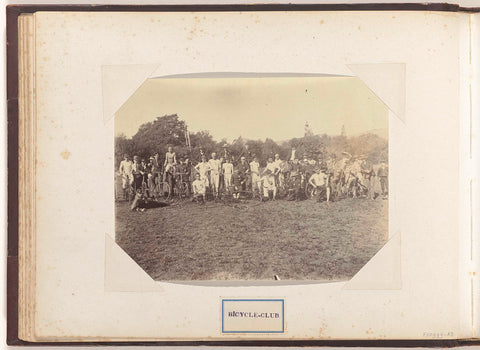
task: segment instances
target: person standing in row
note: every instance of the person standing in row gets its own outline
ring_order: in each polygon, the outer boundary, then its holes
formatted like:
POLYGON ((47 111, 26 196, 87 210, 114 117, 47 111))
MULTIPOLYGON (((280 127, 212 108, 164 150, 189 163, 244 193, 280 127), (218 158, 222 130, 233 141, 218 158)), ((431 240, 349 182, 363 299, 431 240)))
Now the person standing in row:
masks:
POLYGON ((208 163, 210 170, 210 183, 213 194, 215 198, 218 198, 219 190, 219 185, 221 166, 220 159, 219 161, 216 157, 216 153, 214 151, 212 154, 212 158, 210 159, 208 163))
POLYGON ((195 170, 199 173, 200 177, 200 180, 204 181, 207 188, 208 187, 210 186, 208 176, 210 169, 209 165, 206 160, 206 157, 203 155, 201 159, 201 162, 199 163, 195 166, 195 170))
POLYGON ((242 186, 241 190, 245 191, 246 189, 250 187, 249 175, 250 171, 250 167, 246 160, 245 156, 242 156, 240 162, 237 166, 238 172, 241 179, 242 186))
POLYGON ((251 179, 252 185, 252 192, 259 191, 260 191, 261 186, 259 169, 260 165, 256 156, 254 156, 254 160, 248 165, 250 165, 250 169, 252 180, 251 179))
POLYGON ((122 187, 124 196, 126 199, 126 190, 127 186, 131 186, 134 180, 133 175, 133 163, 130 159, 130 158, 126 153, 124 156, 124 160, 121 161, 119 169, 119 172, 122 177, 122 187))
POLYGON ((283 187, 284 180, 282 171, 281 171, 283 166, 283 162, 280 158, 279 154, 275 154, 273 164, 274 162, 275 168, 275 173, 274 175, 277 187, 278 186, 283 187))
POLYGON ((192 182, 196 179, 192 178, 192 165, 189 158, 186 158, 185 161, 184 165, 185 171, 185 176, 184 180, 187 184, 187 194, 188 198, 191 194, 192 192, 192 182))
POLYGON ((219 192, 220 194, 224 192, 225 191, 224 182, 223 165, 225 163, 225 159, 224 157, 220 157, 219 162, 220 162, 219 177, 219 192))
POLYGON ((375 173, 372 166, 371 162, 365 159, 362 164, 361 167, 361 174, 363 175, 364 185, 367 189, 367 198, 371 199, 375 199, 374 185, 375 177, 375 173))
POLYGON ((133 172, 134 182, 134 186, 136 190, 142 188, 142 184, 144 171, 144 167, 143 167, 139 156, 134 156, 134 161, 132 166, 133 172))
POLYGON ((302 179, 304 175, 302 173, 302 168, 297 158, 295 158, 291 165, 290 176, 290 180, 291 187, 288 193, 287 200, 301 200, 302 196, 302 179))
POLYGON ((317 202, 322 201, 326 196, 326 202, 330 202, 330 195, 329 176, 319 168, 317 168, 314 174, 311 175, 308 181, 309 184, 314 187, 317 198, 317 202))
POLYGON ((222 170, 224 178, 224 180, 225 190, 230 192, 231 190, 232 183, 233 169, 233 165, 227 157, 225 162, 222 166, 222 170))
POLYGON ((149 184, 149 187, 152 194, 154 190, 156 185, 160 182, 161 182, 162 166, 161 160, 158 152, 155 152, 155 153, 152 160, 151 158, 151 167, 152 175, 151 180, 149 184))
POLYGON ((382 161, 379 168, 377 172, 377 176, 379 179, 380 184, 383 198, 386 198, 388 195, 388 165, 383 161, 382 161))

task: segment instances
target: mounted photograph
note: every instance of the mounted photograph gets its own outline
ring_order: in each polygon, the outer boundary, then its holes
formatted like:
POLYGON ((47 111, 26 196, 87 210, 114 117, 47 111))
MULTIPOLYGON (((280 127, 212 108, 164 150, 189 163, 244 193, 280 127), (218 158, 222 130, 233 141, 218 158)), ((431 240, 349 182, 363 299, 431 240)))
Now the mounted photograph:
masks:
POLYGON ((380 249, 388 240, 389 163, 388 158, 388 108, 359 78, 347 76, 257 76, 246 74, 210 76, 197 75, 148 78, 115 114, 115 241, 152 279, 160 281, 342 281, 351 279, 380 249))

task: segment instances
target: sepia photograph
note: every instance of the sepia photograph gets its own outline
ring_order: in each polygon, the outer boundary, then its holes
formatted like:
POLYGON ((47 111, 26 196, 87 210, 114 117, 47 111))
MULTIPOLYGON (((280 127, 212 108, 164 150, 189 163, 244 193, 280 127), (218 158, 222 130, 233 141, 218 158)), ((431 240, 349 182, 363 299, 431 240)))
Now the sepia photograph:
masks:
POLYGON ((388 108, 359 78, 344 76, 302 76, 258 77, 245 75, 226 77, 167 77, 147 79, 115 114, 115 241, 146 272, 156 281, 348 281, 378 252, 388 239, 388 108))

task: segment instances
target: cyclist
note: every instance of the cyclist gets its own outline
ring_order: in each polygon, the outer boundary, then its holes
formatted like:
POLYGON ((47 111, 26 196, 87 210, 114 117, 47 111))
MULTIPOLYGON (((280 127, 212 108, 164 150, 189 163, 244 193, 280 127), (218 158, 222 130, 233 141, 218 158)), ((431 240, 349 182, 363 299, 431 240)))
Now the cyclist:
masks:
POLYGON ((175 182, 174 175, 175 171, 175 167, 177 163, 176 159, 176 155, 171 146, 169 146, 165 156, 164 167, 163 181, 165 181, 169 184, 170 188, 170 195, 172 195, 175 182))
POLYGON ((177 164, 176 157, 176 155, 171 146, 168 146, 168 150, 165 155, 165 159, 164 164, 165 172, 168 172, 170 167, 176 164, 177 164), (168 170, 167 168, 168 165, 168 170))

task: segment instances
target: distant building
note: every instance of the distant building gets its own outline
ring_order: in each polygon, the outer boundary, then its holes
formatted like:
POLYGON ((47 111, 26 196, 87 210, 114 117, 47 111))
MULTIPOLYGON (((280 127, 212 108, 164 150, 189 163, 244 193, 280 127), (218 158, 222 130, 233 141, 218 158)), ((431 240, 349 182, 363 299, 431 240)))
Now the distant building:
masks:
POLYGON ((306 121, 305 124, 305 136, 313 136, 313 133, 309 125, 308 121, 306 121))
POLYGON ((345 125, 342 125, 341 134, 342 137, 346 137, 346 134, 345 125))

